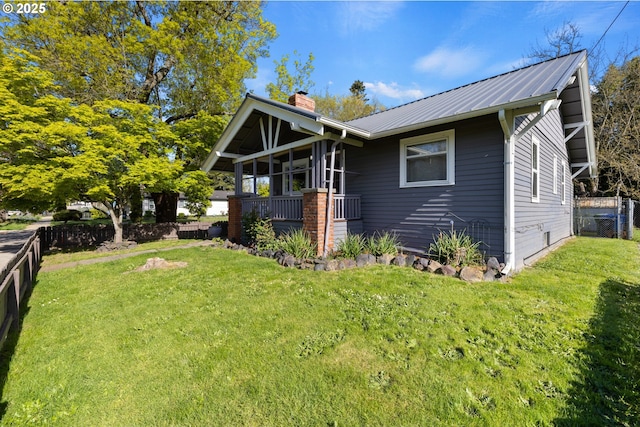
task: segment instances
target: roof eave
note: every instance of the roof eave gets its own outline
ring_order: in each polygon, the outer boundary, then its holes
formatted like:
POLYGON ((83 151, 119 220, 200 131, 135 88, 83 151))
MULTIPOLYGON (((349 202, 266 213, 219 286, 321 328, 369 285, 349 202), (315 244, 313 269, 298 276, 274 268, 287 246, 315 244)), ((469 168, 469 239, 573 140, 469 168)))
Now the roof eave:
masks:
POLYGON ((587 59, 585 56, 579 67, 578 76, 581 94, 581 101, 583 113, 583 120, 587 123, 585 131, 585 144, 587 152, 587 160, 590 164, 589 171, 590 178, 595 178, 598 176, 597 155, 593 130, 593 122, 591 104, 591 95, 588 72, 587 59))
POLYGON ((299 128, 321 136, 325 131, 324 126, 325 124, 318 120, 321 116, 315 113, 296 108, 295 111, 275 102, 268 102, 264 99, 255 96, 248 93, 245 99, 232 119, 225 129, 200 169, 206 172, 211 170, 222 156, 228 146, 242 125, 254 111, 259 111, 263 113, 268 114, 286 121, 299 128))
POLYGON ((339 130, 344 131, 349 134, 367 139, 371 139, 371 133, 363 129, 356 127, 348 125, 346 123, 323 116, 318 117, 318 122, 331 127, 339 130))

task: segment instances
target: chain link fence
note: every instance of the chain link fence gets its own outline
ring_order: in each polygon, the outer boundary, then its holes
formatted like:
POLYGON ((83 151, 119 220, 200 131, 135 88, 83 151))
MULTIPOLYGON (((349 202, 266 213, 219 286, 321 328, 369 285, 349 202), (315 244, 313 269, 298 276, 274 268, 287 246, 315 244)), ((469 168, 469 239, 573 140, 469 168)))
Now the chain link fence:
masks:
POLYGON ((636 206, 639 202, 619 197, 603 197, 601 198, 576 198, 574 205, 574 234, 581 236, 587 236, 598 237, 631 239, 633 235, 634 222, 638 220, 636 213, 636 206))

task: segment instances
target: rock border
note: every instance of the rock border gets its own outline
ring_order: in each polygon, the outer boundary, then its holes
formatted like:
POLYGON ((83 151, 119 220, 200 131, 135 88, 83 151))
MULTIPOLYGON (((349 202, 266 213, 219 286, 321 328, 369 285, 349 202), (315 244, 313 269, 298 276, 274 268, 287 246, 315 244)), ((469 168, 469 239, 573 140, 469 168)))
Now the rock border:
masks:
POLYGON ((227 239, 222 243, 215 245, 227 249, 246 252, 251 255, 277 260, 278 264, 286 268, 294 268, 317 271, 336 271, 364 267, 377 264, 388 265, 411 268, 428 273, 443 275, 449 277, 455 277, 467 282, 472 283, 498 281, 506 282, 506 276, 500 272, 505 267, 494 257, 489 258, 484 267, 474 266, 465 266, 460 268, 450 265, 443 265, 432 259, 412 254, 399 253, 395 255, 385 254, 377 257, 371 254, 359 254, 356 259, 344 258, 323 258, 299 259, 281 250, 266 250, 260 251, 252 247, 247 247, 240 244, 234 243, 227 239))

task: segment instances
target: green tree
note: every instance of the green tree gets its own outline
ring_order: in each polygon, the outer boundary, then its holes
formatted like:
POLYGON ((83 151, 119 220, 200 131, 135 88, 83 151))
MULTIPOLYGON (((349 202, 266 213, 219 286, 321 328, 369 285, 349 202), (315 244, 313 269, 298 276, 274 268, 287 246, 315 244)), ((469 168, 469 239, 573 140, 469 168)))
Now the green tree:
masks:
MULTIPOLYGON (((0 130, 0 187, 3 193, 2 204, 7 207, 34 210, 45 209, 68 200, 91 200, 95 207, 109 214, 116 231, 115 242, 122 241, 123 216, 134 191, 140 191, 141 184, 149 191, 189 191, 189 183, 184 181, 184 161, 171 155, 174 147, 184 147, 184 142, 172 132, 167 124, 158 119, 153 107, 135 102, 112 100, 94 102, 92 106, 75 104, 71 99, 46 94, 55 90, 52 75, 36 66, 36 58, 27 52, 19 51, 13 54, 2 53, 0 64, 0 130)), ((203 182, 202 173, 198 181, 203 182)))
MULTIPOLYGON (((294 59, 293 64, 293 70, 289 71, 289 63, 290 57, 288 54, 283 56, 280 61, 274 61, 276 66, 275 70, 277 75, 276 82, 267 84, 266 89, 270 99, 286 103, 291 95, 299 91, 309 92, 314 85, 311 79, 311 74, 314 69, 313 63, 314 57, 310 52, 307 60, 304 64, 298 59, 294 59)), ((293 54, 296 58, 300 58, 298 52, 294 50, 293 54)))
POLYGON ((210 204, 210 197, 212 193, 212 188, 210 180, 203 171, 198 170, 186 173, 182 178, 182 187, 187 199, 186 208, 199 220, 201 216, 205 215, 208 207, 210 204))
POLYGON ((39 67, 54 74, 60 95, 87 104, 106 99, 130 100, 157 106, 157 115, 168 123, 194 116, 201 110, 213 115, 235 110, 246 90, 242 80, 255 75, 257 58, 267 56, 266 44, 276 36, 275 27, 262 18, 262 3, 249 1, 172 2, 168 1, 103 1, 99 2, 48 2, 46 14, 10 15, 12 20, 3 30, 9 44, 37 55, 39 67))
MULTIPOLYGON (((195 117, 185 120, 176 123, 173 127, 175 133, 186 142, 184 151, 176 154, 185 162, 185 168, 190 171, 198 170, 209 154, 212 143, 218 140, 229 121, 230 115, 212 115, 200 110, 195 117)), ((221 172, 215 172, 209 172, 208 179, 215 190, 234 190, 234 178, 233 174, 221 172)))
POLYGON ((362 117, 382 111, 386 108, 377 101, 371 101, 367 98, 366 89, 362 81, 356 80, 349 89, 351 95, 332 95, 327 91, 322 95, 313 95, 316 107, 316 112, 340 121, 347 121, 362 117))
MULTIPOLYGON (((169 125, 193 118, 198 125, 204 119, 197 114, 201 111, 210 116, 222 116, 236 109, 245 91, 244 79, 255 75, 257 58, 267 56, 266 44, 276 36, 275 27, 262 18, 262 3, 249 1, 174 2, 170 1, 103 1, 99 2, 47 2, 47 13, 28 15, 11 15, 2 32, 9 45, 35 54, 35 64, 53 74, 57 94, 76 103, 92 105, 96 102, 108 99, 137 102, 155 106, 154 114, 169 125)), ((216 139, 197 140, 192 137, 187 140, 197 144, 195 148, 176 146, 172 148, 185 163, 187 170, 201 158, 200 153, 211 148, 216 139), (188 158, 193 153, 200 157, 188 158)), ((160 192, 156 201, 160 207, 164 199, 172 201, 158 218, 175 219, 177 195, 160 192)))
POLYGON ((640 195, 640 55, 627 61, 620 66, 610 65, 592 96, 594 128, 599 164, 599 177, 598 188, 606 193, 639 199, 640 195))
POLYGON ((366 87, 364 83, 360 80, 356 80, 351 86, 349 90, 352 96, 354 97, 363 99, 366 103, 368 100, 365 93, 366 91, 366 87))

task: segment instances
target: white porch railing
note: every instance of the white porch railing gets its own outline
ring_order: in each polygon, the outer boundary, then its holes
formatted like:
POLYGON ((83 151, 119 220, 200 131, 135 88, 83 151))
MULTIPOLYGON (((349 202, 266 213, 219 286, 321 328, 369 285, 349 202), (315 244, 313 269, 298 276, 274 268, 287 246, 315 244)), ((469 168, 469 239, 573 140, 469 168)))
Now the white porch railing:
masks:
MULTIPOLYGON (((275 196, 270 199, 269 197, 256 197, 248 198, 243 200, 242 209, 243 214, 254 211, 262 217, 270 217, 273 219, 303 221, 303 198, 300 194, 294 196, 275 196)), ((341 219, 345 220, 360 219, 361 214, 360 207, 360 195, 354 195, 334 194, 334 204, 333 202, 334 219, 341 219)))

